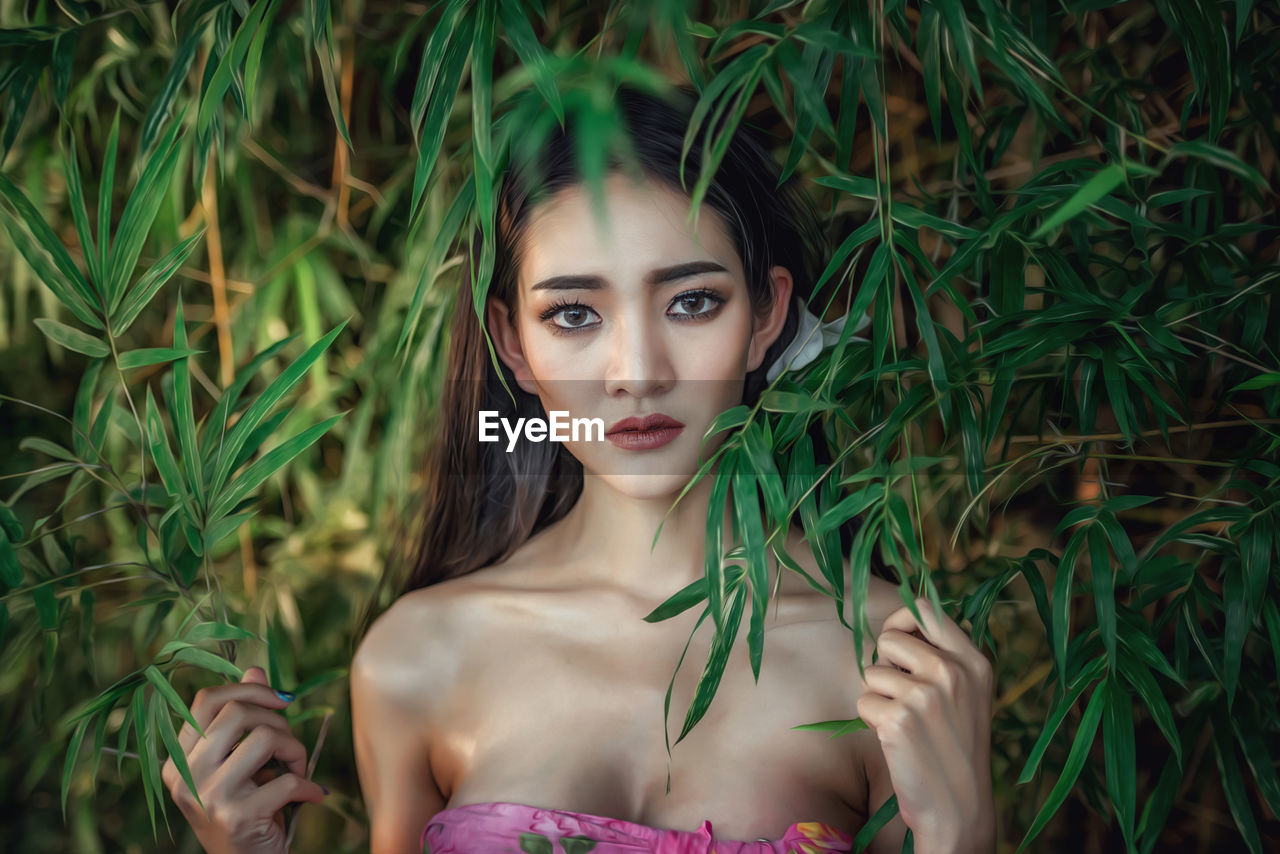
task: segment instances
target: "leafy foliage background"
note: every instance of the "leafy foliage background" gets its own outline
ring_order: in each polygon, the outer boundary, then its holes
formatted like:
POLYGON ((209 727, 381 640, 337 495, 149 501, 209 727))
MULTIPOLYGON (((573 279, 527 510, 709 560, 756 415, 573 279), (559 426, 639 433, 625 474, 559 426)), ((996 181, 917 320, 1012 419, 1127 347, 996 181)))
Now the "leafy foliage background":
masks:
MULTIPOLYGON (((904 592, 925 591, 968 618, 993 655, 997 684, 993 769, 1004 850, 1270 850, 1280 844, 1277 715, 1280 632, 1278 403, 1280 324, 1276 295, 1277 7, 1248 1, 715 3, 318 2, 53 3, 0 0, 0 448, 1 800, 5 833, 26 851, 198 850, 178 817, 170 844, 155 769, 193 690, 252 661, 306 697, 290 713, 306 744, 326 736, 315 775, 338 795, 298 823, 297 850, 360 850, 368 840, 350 749, 345 679, 355 620, 415 484, 407 474, 434 412, 445 342, 440 333, 469 225, 492 230, 492 188, 507 160, 560 116, 572 113, 601 152, 612 138, 611 85, 692 81, 704 96, 697 122, 751 121, 775 135, 779 157, 823 204, 833 253, 819 308, 873 314, 871 341, 846 341, 801 373, 780 379, 754 411, 732 411, 716 487, 759 498, 771 527, 742 526, 747 565, 726 570, 709 558, 707 586, 670 607, 704 606, 714 626, 750 619, 753 664, 760 661, 766 556, 786 562, 770 534, 799 512, 824 568, 814 586, 856 598, 873 548, 900 571, 904 592), (813 490, 801 432, 819 418, 842 459, 813 490), (858 514, 865 522, 843 575, 834 524, 858 514)), ((686 732, 715 694, 711 677, 683 718, 686 732)))

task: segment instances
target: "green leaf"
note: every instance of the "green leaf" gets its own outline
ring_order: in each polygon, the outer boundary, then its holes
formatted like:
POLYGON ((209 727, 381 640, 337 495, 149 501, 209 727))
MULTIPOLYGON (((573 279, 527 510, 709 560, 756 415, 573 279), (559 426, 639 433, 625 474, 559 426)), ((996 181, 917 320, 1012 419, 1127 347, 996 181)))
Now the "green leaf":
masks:
POLYGON ((145 273, 141 276, 133 287, 128 290, 126 298, 113 316, 111 326, 117 336, 121 335, 128 329, 139 314, 146 307, 157 292, 174 274, 192 252, 196 243, 206 233, 203 228, 170 250, 145 273))
MULTIPOLYGON (((438 70, 438 77, 433 75, 435 83, 426 102, 426 115, 420 138, 409 211, 417 213, 422 195, 440 152, 449 117, 452 112, 458 89, 472 43, 474 20, 473 16, 463 16, 456 27, 451 27, 441 36, 448 39, 438 70)), ((431 57, 423 57, 425 63, 431 57)))
POLYGON ((1027 846, 1040 832, 1062 804, 1073 787, 1083 767, 1092 746, 1105 703, 1107 692, 1100 689, 1095 691, 1086 708, 1064 767, 1044 804, 1019 845, 1017 852, 1025 850, 1027 846))
POLYGON ((0 173, 0 199, 7 200, 16 211, 21 223, 12 219, 8 211, 0 204, 0 210, 13 242, 38 276, 73 314, 88 325, 101 329, 101 322, 91 308, 96 302, 93 291, 54 232, 24 193, 4 175, 0 173))
POLYGON ((139 685, 135 690, 132 702, 132 713, 138 745, 138 753, 145 798, 154 835, 156 831, 155 814, 155 804, 162 799, 160 794, 162 787, 158 763, 155 757, 155 736, 153 728, 148 725, 145 708, 145 685, 139 685))
POLYGON ((769 585, 764 535, 756 486, 750 472, 739 465, 735 467, 733 475, 733 502, 738 532, 745 548, 752 596, 752 611, 748 634, 748 652, 754 678, 758 684, 762 655, 764 628, 763 624, 766 611, 769 585))
POLYGON ((867 849, 881 829, 898 814, 898 806, 897 795, 895 794, 885 801, 868 820, 854 838, 852 850, 855 854, 860 854, 867 849))
POLYGON ((293 339, 292 335, 275 342, 257 355, 238 373, 233 381, 223 392, 217 404, 208 416, 207 423, 212 429, 205 429, 202 441, 202 449, 207 468, 211 468, 215 451, 219 450, 225 439, 225 426, 230 414, 238 402, 242 394, 260 367, 273 357, 293 339))
POLYGON ((723 458, 721 466, 713 476, 711 497, 707 515, 704 560, 704 574, 707 584, 708 605, 715 625, 717 635, 723 631, 724 623, 723 613, 726 590, 724 562, 723 527, 723 511, 715 509, 725 506, 732 477, 732 468, 736 458, 732 455, 727 455, 723 458))
POLYGON ((211 621, 197 623, 183 635, 183 640, 193 644, 209 640, 223 641, 230 640, 262 640, 256 634, 227 623, 211 621))
POLYGON ((836 408, 836 404, 824 400, 795 393, 770 389, 763 392, 760 397, 760 402, 763 409, 770 412, 793 413, 826 412, 836 408))
POLYGON ((1239 766, 1230 732, 1230 727, 1220 707, 1214 716, 1214 725, 1210 727, 1213 736, 1219 773, 1229 808, 1236 825, 1251 854, 1263 854, 1262 843, 1239 766))
POLYGON ((37 318, 33 322, 46 336, 56 343, 70 350, 97 358, 102 358, 110 355, 110 348, 98 339, 79 330, 54 320, 45 318, 37 318))
POLYGON ((1182 764, 1182 748, 1172 711, 1166 698, 1149 669, 1127 655, 1120 655, 1115 660, 1121 674, 1133 687, 1138 694, 1146 708, 1172 748, 1174 757, 1180 768, 1182 764))
POLYGON ((144 676, 154 687, 157 693, 204 738, 205 733, 192 715, 186 704, 173 688, 161 672, 153 664, 144 669, 144 676))
POLYGON ((155 718, 162 741, 166 748, 169 758, 173 761, 184 781, 194 796, 198 804, 203 808, 203 804, 200 798, 185 755, 178 740, 171 718, 168 712, 162 708, 156 711, 155 718))
POLYGON ((119 366, 123 370, 129 370, 152 365, 164 363, 205 352, 201 350, 165 348, 142 348, 121 353, 117 361, 119 366))
POLYGON ((275 405, 300 381, 312 364, 316 362, 346 325, 345 320, 315 343, 296 359, 258 396, 228 433, 219 451, 215 473, 210 486, 210 494, 221 494, 223 486, 231 473, 233 462, 244 445, 249 435, 275 405))
POLYGON ((323 686, 348 676, 348 668, 342 668, 332 668, 306 680, 293 689, 296 698, 300 700, 323 686))
POLYGON ((1280 385, 1280 371, 1269 372, 1263 373, 1244 382, 1232 387, 1228 392, 1229 394, 1242 391, 1253 390, 1270 387, 1276 385, 1280 385))
POLYGON ((672 618, 707 599, 707 582, 705 576, 692 582, 670 597, 643 618, 647 622, 659 622, 672 618))
POLYGON ((1134 851, 1134 827, 1136 808, 1136 769, 1137 763, 1132 704, 1128 693, 1114 676, 1109 676, 1104 684, 1107 697, 1103 725, 1103 736, 1106 765, 1105 771, 1108 791, 1128 849, 1134 851))
POLYGON ((126 203, 120 219, 105 268, 108 316, 114 317, 127 288, 143 246, 161 205, 168 193, 181 149, 177 142, 177 135, 185 110, 185 106, 163 137, 156 150, 147 157, 139 178, 126 203))
POLYGON ((106 277, 109 269, 112 199, 114 187, 114 175, 118 149, 119 123, 121 109, 118 105, 109 134, 102 167, 98 198, 97 249, 99 275, 103 278, 98 284, 99 290, 104 294, 108 293, 106 277))
POLYGON ((79 458, 70 450, 48 439, 36 436, 23 438, 19 443, 19 449, 25 451, 31 451, 43 453, 58 459, 74 462, 78 462, 79 458))
POLYGON ((189 504, 189 496, 184 482, 172 453, 164 426, 155 403, 150 385, 146 392, 146 408, 145 412, 148 444, 154 462, 167 492, 171 497, 185 505, 189 504))
POLYGON ((794 726, 790 729, 826 731, 831 733, 831 738, 868 729, 868 725, 860 717, 846 720, 834 720, 794 726))
POLYGON ((277 446, 250 465, 214 500, 210 513, 211 519, 220 519, 228 512, 262 484, 265 480, 314 443, 336 423, 346 413, 340 413, 306 429, 277 446))
POLYGON ((61 781, 61 804, 63 821, 66 822, 66 805, 69 792, 71 778, 88 724, 92 721, 92 717, 85 717, 76 727, 68 745, 61 781))
POLYGON ((21 587, 23 579, 22 570, 15 551, 6 533, 0 531, 0 580, 11 589, 21 587))
POLYGON ((1234 173, 1260 189, 1267 189, 1268 180, 1259 172, 1230 151, 1206 141, 1198 140, 1186 140, 1171 145, 1165 156, 1166 161, 1174 158, 1187 156, 1197 158, 1217 167, 1234 173))
MULTIPOLYGON (((179 357, 173 367, 173 398, 174 408, 172 415, 176 428, 179 451, 189 484, 197 502, 201 502, 204 491, 204 478, 200 463, 200 455, 196 432, 189 357, 179 357)), ((187 338, 181 294, 179 294, 176 309, 173 350, 182 351, 187 350, 187 338)))
POLYGON ((1115 593, 1114 586, 1115 580, 1105 533, 1101 527, 1095 524, 1087 528, 1094 596, 1101 636, 1110 661, 1115 662, 1117 657, 1117 626, 1115 593))
POLYGON ((1064 549, 1058 564, 1054 587, 1052 603, 1052 642, 1051 647, 1059 674, 1059 681, 1065 683, 1067 639, 1069 631, 1072 580, 1074 575, 1075 563, 1083 537, 1088 529, 1082 528, 1073 533, 1064 549))
POLYGON ((267 0, 258 0, 240 25, 228 49, 224 51, 200 98, 196 129, 202 136, 206 134, 217 113, 221 110, 223 100, 233 81, 233 73, 241 68, 253 37, 267 8, 273 4, 267 0))
POLYGON ((1111 164, 1101 169, 1088 181, 1077 189, 1068 200, 1064 203, 1033 232, 1031 238, 1036 239, 1078 215, 1088 207, 1109 194, 1124 182, 1125 170, 1120 164, 1111 164))
POLYGON ((680 734, 677 739, 677 745, 704 716, 713 699, 723 674, 730 650, 737 636, 746 599, 746 587, 740 583, 733 588, 728 614, 725 619, 725 632, 715 632, 704 670, 698 682, 680 734))
POLYGON ((1041 733, 1032 749, 1017 781, 1020 786, 1028 783, 1034 776, 1045 751, 1051 742, 1063 720, 1085 690, 1101 677, 1106 667, 1106 662, 1101 658, 1097 658, 1075 675, 1067 687, 1067 692, 1057 704, 1041 729, 1041 733))
POLYGON ((67 181, 69 200, 78 237, 89 271, 90 284, 101 296, 102 274, 98 265, 98 257, 92 232, 90 227, 84 191, 77 159, 77 148, 74 131, 68 129, 68 139, 63 145, 63 155, 64 173, 67 181))

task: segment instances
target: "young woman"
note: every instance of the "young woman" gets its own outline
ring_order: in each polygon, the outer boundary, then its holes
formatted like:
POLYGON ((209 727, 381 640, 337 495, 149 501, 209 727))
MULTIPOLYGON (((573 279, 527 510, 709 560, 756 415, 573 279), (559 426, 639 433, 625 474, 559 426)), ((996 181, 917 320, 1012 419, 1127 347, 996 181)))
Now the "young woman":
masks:
MULTIPOLYGON (((662 702, 700 608, 654 624, 641 619, 675 592, 702 577, 710 477, 671 505, 724 433, 699 446, 716 414, 759 395, 769 368, 791 343, 818 270, 812 212, 756 137, 737 132, 694 226, 677 172, 689 103, 622 90, 618 102, 641 170, 610 164, 600 222, 575 167, 571 132, 552 134, 537 169, 511 170, 500 191, 496 268, 484 317, 516 403, 503 390, 469 299, 457 301, 442 422, 428 470, 429 492, 414 561, 397 598, 364 635, 350 670, 357 770, 372 824, 372 854, 533 851, 657 852, 802 852, 850 850, 853 834, 894 794, 900 814, 877 834, 870 851, 896 854, 909 827, 917 854, 994 851, 994 823, 989 764, 991 669, 963 630, 925 604, 918 624, 889 582, 874 577, 865 606, 877 639, 878 661, 860 679, 852 645, 828 598, 786 571, 770 607, 759 684, 753 680, 740 637, 707 716, 667 756, 662 702), (605 440, 582 433, 566 442, 479 442, 481 411, 509 420, 559 411, 604 422, 605 440), (795 725, 856 715, 870 728, 834 739, 795 725)), ((324 797, 321 787, 304 779, 305 749, 276 712, 289 702, 253 667, 242 682, 198 691, 191 708, 207 737, 186 726, 179 735, 204 805, 197 805, 170 760, 165 783, 209 854, 278 854, 284 850, 282 807, 324 797), (276 777, 262 767, 274 756, 290 770, 276 777)), ((685 664, 671 691, 673 718, 689 705, 701 667, 685 664)), ((821 577, 801 530, 793 527, 784 547, 812 576, 821 577)), ((685 658, 704 662, 712 633, 705 625, 694 635, 685 658)), ((685 165, 689 187, 698 178, 697 144, 685 165)))

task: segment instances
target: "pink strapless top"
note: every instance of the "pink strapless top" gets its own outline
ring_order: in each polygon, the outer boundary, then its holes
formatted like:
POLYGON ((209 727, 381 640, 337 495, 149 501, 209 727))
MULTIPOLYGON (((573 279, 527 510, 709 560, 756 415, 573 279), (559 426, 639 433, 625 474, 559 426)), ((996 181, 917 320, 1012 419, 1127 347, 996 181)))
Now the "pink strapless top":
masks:
POLYGON ((779 840, 747 842, 716 839, 709 819, 695 832, 659 829, 624 820, 564 810, 541 808, 509 802, 486 802, 445 809, 432 818, 422 834, 422 854, 604 854, 636 854, 643 851, 653 854, 819 854, 852 851, 852 837, 822 822, 794 822, 779 840))

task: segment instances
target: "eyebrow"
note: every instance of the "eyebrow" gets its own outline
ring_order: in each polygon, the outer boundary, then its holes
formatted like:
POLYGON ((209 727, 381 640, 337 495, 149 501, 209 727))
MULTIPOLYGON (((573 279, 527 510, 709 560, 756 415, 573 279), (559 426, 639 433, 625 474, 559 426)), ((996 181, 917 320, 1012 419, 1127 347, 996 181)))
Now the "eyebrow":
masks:
MULTIPOLYGON (((705 274, 721 272, 728 273, 727 268, 713 261, 694 261, 656 269, 647 274, 644 280, 646 284, 658 285, 705 274)), ((559 275, 542 280, 532 286, 530 290, 599 290, 606 287, 606 280, 597 275, 559 275)))

